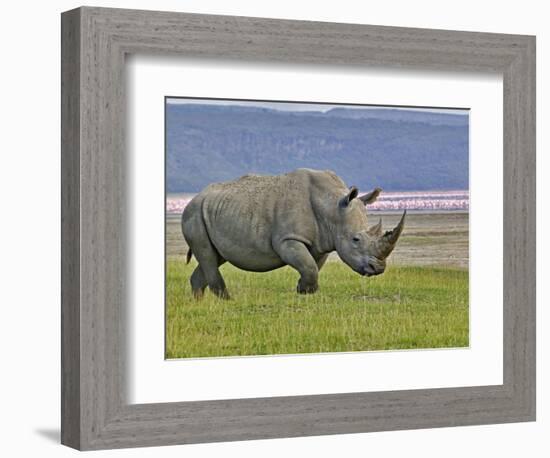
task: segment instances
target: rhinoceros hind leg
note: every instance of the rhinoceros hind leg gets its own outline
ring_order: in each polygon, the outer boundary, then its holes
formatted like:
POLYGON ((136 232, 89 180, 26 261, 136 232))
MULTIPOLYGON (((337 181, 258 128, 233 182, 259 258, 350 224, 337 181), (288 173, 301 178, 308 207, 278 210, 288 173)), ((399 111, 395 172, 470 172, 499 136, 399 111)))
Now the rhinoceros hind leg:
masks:
POLYGON ((188 244, 199 265, 192 274, 190 280, 193 293, 196 298, 202 297, 205 287, 208 286, 213 293, 222 298, 229 299, 229 295, 226 288, 224 281, 219 270, 219 266, 226 262, 220 255, 212 244, 209 238, 203 222, 199 212, 181 220, 184 237, 188 244))
POLYGON ((208 285, 210 289, 214 294, 223 299, 230 299, 230 296, 225 284, 224 280, 221 274, 217 268, 212 274, 211 280, 208 285))
MULTIPOLYGON (((199 266, 202 277, 197 274, 196 278, 198 288, 202 285, 201 279, 205 281, 211 291, 220 298, 226 299, 230 299, 224 280, 219 270, 219 266, 226 262, 217 252, 211 244, 209 248, 202 247, 199 251, 194 253, 199 262, 199 266)), ((191 283, 194 292, 193 283, 193 276, 192 274, 191 283)))
POLYGON ((192 274, 190 280, 191 285, 193 294, 196 299, 199 299, 203 297, 205 289, 207 285, 207 282, 201 269, 199 264, 195 269, 192 274))
POLYGON ((196 299, 200 299, 203 297, 206 286, 208 286, 213 293, 222 298, 229 299, 230 297, 225 285, 223 278, 217 267, 215 267, 210 275, 212 279, 212 283, 209 284, 203 272, 200 264, 196 268, 191 276, 190 281, 193 294, 196 299))
POLYGON ((304 243, 296 240, 285 240, 279 244, 279 246, 275 248, 278 254, 285 263, 291 266, 300 273, 300 279, 297 286, 297 292, 303 294, 307 294, 316 292, 318 288, 318 269, 317 264, 304 243))

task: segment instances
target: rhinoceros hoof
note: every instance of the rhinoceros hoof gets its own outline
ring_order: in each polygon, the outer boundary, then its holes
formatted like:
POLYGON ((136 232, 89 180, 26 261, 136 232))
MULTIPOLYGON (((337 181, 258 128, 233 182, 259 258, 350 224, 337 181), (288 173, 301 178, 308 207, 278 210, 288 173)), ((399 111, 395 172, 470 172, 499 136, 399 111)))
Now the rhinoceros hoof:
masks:
POLYGON ((304 285, 300 282, 299 281, 297 288, 297 292, 301 294, 310 294, 315 293, 318 289, 318 285, 316 284, 310 284, 304 285))
POLYGON ((198 290, 193 290, 193 295, 194 299, 199 300, 203 298, 204 294, 204 290, 202 289, 196 289, 198 290))
POLYGON ((230 300, 231 298, 231 297, 227 291, 228 290, 225 290, 220 293, 216 293, 219 298, 226 300, 230 300))

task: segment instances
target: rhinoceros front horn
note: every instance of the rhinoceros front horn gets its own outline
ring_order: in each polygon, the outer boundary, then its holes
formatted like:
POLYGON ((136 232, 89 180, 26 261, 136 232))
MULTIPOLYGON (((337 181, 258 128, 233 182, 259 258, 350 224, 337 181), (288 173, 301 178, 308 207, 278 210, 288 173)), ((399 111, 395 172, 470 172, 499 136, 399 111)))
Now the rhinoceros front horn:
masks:
POLYGON ((406 214, 406 210, 405 210, 398 224, 393 230, 385 232, 375 243, 375 255, 380 259, 385 259, 393 250, 403 230, 405 221, 406 214))

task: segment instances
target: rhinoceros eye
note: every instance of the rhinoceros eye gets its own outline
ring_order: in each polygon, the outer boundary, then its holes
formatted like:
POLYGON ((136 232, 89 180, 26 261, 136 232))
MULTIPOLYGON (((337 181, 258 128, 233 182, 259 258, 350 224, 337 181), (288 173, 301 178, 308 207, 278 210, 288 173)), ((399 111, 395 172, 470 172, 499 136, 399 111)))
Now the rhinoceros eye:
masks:
POLYGON ((360 241, 359 237, 354 236, 352 240, 354 241, 352 242, 358 242, 360 241))

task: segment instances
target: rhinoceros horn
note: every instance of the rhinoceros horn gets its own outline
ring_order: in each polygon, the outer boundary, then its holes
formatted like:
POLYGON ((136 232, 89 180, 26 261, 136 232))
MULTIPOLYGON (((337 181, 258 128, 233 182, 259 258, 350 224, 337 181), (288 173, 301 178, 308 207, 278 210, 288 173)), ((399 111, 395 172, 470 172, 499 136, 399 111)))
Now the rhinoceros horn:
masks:
POLYGON ((375 243, 375 256, 381 259, 385 259, 393 250, 403 230, 406 214, 406 210, 405 210, 398 224, 393 230, 385 232, 375 243))
POLYGON ((367 229, 367 233, 372 237, 380 237, 382 234, 382 219, 380 218, 378 223, 376 225, 372 226, 367 229))

